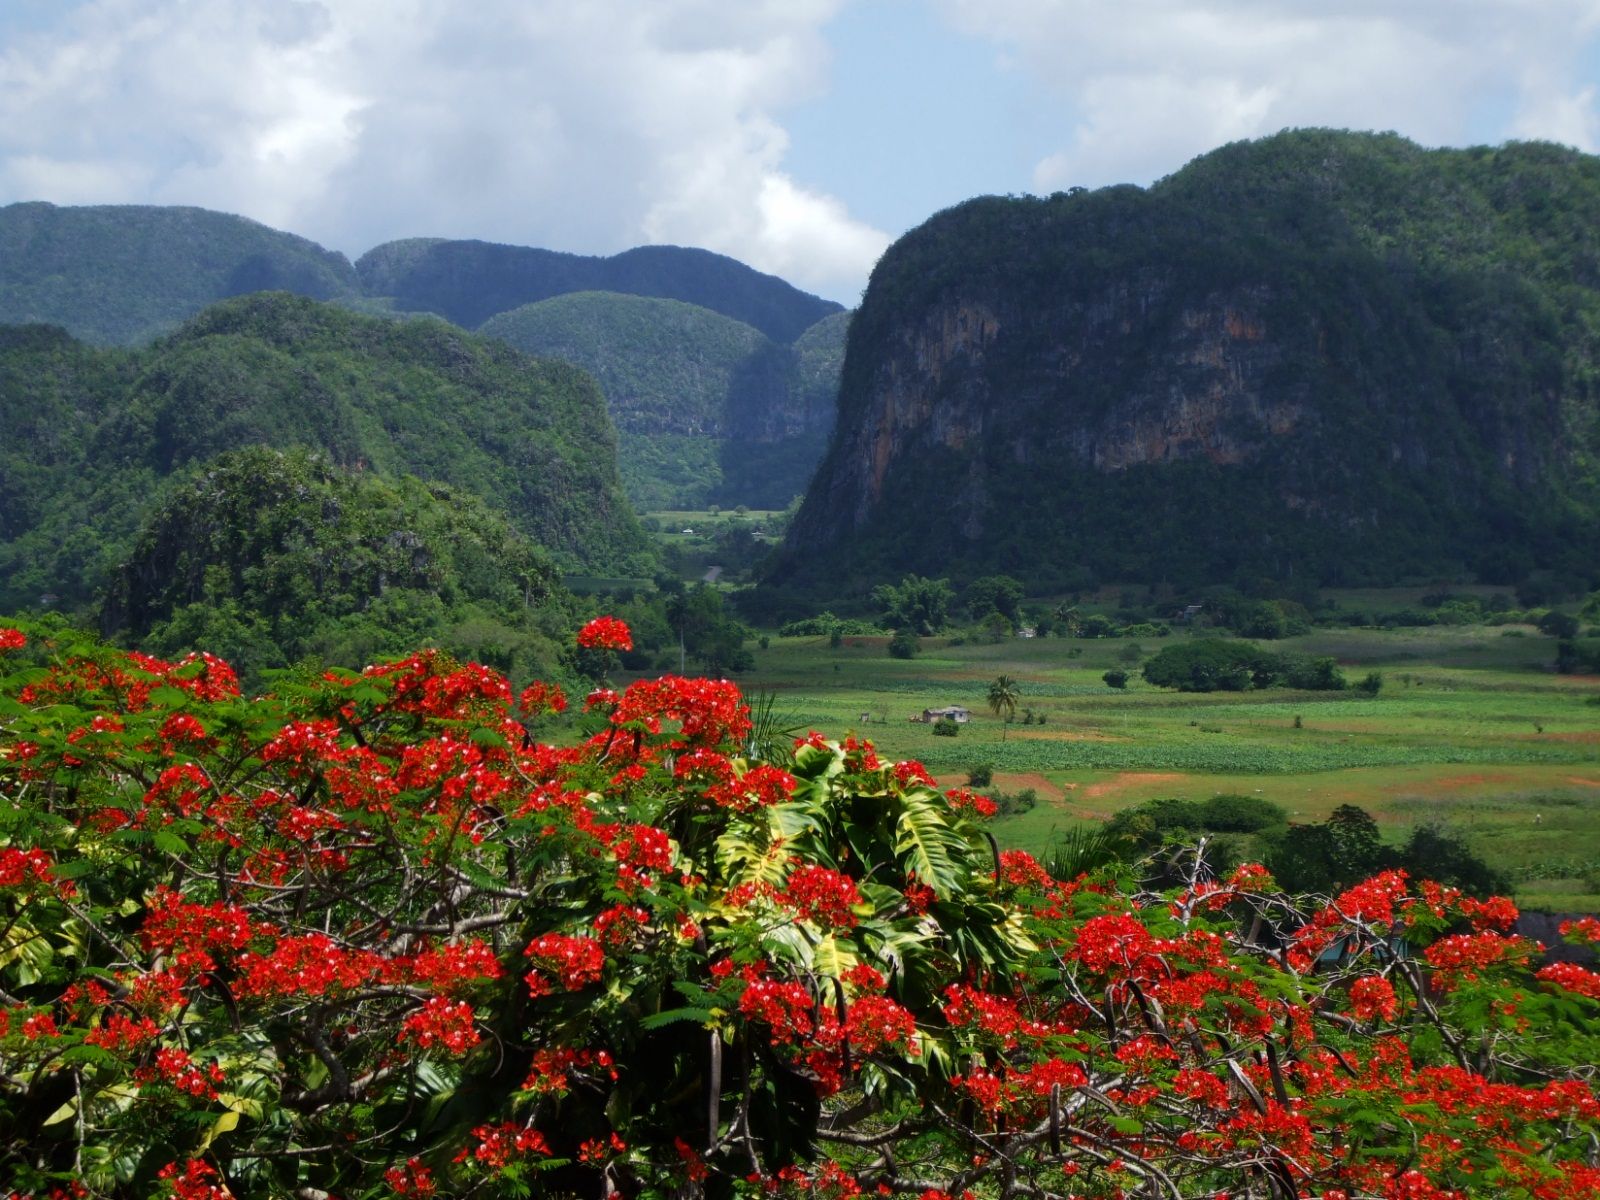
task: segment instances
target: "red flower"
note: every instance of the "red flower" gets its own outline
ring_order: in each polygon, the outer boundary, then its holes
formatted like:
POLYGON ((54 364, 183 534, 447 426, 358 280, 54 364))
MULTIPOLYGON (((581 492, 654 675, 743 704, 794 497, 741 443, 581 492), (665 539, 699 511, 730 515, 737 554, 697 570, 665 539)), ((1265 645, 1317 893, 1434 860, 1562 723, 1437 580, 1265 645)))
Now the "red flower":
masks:
POLYGON ((630 651, 633 647, 631 632, 626 623, 616 617, 602 616, 588 622, 577 634, 577 644, 582 648, 630 651))
POLYGON ((858 921, 852 909, 862 903, 862 898, 853 880, 841 873, 819 866, 808 864, 795 869, 784 890, 778 897, 780 901, 820 926, 847 929, 853 928, 858 921))
POLYGON ((1398 1008, 1398 1002, 1392 987, 1386 979, 1376 974, 1360 978, 1352 984, 1350 993, 1353 1013, 1361 1019, 1371 1019, 1381 1017, 1386 1020, 1393 1020, 1398 1008))
POLYGON ((26 636, 20 631, 14 628, 0 627, 0 652, 19 649, 26 645, 26 636))

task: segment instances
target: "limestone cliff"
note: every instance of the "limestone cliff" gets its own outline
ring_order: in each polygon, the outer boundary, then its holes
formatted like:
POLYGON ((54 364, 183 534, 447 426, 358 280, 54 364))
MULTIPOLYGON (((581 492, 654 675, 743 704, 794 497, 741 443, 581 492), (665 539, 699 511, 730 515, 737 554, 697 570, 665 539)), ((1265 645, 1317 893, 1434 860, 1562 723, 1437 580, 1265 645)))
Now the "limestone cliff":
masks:
POLYGON ((836 433, 774 577, 804 584, 842 571, 859 578, 907 569, 941 574, 1007 570, 1047 587, 1082 567, 1108 578, 1224 578, 1241 571, 1347 580, 1475 571, 1494 579, 1587 556, 1597 547, 1595 319, 1600 317, 1600 160, 1547 146, 1428 152, 1398 138, 1309 131, 1219 150, 1148 190, 1125 187, 1031 199, 980 199, 938 215, 894 245, 878 266, 849 335, 836 433))

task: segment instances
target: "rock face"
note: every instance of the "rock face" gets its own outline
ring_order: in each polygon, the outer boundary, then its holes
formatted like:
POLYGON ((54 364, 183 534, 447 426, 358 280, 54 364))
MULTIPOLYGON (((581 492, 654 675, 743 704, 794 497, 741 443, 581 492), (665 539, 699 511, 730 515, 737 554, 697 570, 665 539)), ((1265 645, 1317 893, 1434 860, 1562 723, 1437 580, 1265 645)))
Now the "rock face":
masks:
POLYGON ((1241 572, 1349 581, 1475 570, 1491 580, 1586 559, 1597 544, 1595 346, 1585 331, 1600 314, 1600 160, 1546 146, 1510 146, 1497 151, 1425 151, 1397 137, 1307 131, 1221 149, 1147 190, 1125 187, 1035 199, 980 199, 938 215, 894 245, 879 265, 850 331, 836 432, 774 577, 803 585, 829 578, 1005 570, 1048 588, 1084 570, 1111 579, 1224 579, 1241 572))

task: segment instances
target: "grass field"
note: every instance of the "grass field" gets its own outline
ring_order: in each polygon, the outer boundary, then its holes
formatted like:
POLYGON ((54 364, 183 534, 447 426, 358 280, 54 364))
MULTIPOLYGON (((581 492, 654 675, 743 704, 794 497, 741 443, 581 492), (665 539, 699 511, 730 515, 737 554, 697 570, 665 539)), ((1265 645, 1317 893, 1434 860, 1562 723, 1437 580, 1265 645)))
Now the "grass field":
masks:
POLYGON ((957 645, 930 638, 912 661, 888 658, 885 638, 847 638, 835 649, 824 639, 774 639, 742 682, 749 691, 770 690, 793 723, 837 735, 848 729, 870 736, 887 757, 920 759, 945 783, 964 782, 968 766, 992 763, 998 789, 1035 788, 1042 801, 1033 811, 996 822, 1001 842, 1039 850, 1054 833, 1150 798, 1238 792, 1275 800, 1299 820, 1319 821, 1341 803, 1369 809, 1395 841, 1420 822, 1441 822, 1464 834, 1489 861, 1514 876, 1523 904, 1567 911, 1600 910, 1600 706, 1600 679, 1553 675, 1554 643, 1519 627, 1437 627, 1403 630, 1330 629, 1275 644, 1278 649, 1337 657, 1353 679, 1375 668, 1386 677, 1381 694, 1287 692, 1185 695, 1152 688, 1137 677, 1135 661, 1158 650, 1158 641, 1040 639, 957 645), (1021 692, 1017 722, 1005 727, 986 707, 987 684, 1002 672, 1018 680, 1021 692), (974 717, 953 739, 909 719, 924 708, 964 704, 974 717), (1134 673, 1125 693, 1107 688, 1100 675, 1115 665, 1134 673), (1021 724, 1025 707, 1044 723, 1021 724))

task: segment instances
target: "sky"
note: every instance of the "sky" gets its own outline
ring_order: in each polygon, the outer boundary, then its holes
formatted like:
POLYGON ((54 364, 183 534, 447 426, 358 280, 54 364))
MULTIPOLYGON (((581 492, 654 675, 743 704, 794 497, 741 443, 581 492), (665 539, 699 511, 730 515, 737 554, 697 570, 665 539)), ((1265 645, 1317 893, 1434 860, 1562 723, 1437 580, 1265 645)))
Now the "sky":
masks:
POLYGON ((707 247, 848 305, 857 302, 873 264, 892 240, 936 211, 974 195, 1037 193, 1118 183, 1148 184, 1222 143, 1308 125, 1396 131, 1430 147, 1537 138, 1600 151, 1600 0, 469 0, 0 0, 0 204, 40 199, 60 204, 189 204, 245 215, 352 255, 401 236, 467 237, 597 255, 651 242, 707 247))

